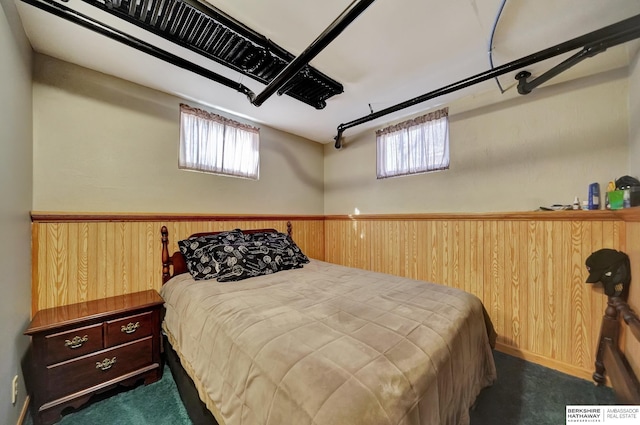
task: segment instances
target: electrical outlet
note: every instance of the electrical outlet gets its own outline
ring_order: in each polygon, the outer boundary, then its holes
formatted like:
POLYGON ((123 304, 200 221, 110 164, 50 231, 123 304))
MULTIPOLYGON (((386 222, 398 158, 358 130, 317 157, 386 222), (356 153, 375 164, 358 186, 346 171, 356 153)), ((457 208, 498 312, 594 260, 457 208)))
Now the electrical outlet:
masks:
POLYGON ((18 393, 18 375, 15 375, 12 381, 12 388, 11 392, 12 396, 12 404, 15 404, 17 399, 18 393))

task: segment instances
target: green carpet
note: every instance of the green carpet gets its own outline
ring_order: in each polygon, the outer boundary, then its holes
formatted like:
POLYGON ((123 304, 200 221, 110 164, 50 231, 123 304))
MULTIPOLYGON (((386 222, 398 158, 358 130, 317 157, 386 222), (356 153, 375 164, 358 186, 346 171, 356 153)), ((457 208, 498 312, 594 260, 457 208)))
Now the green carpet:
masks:
MULTIPOLYGON (((498 373, 498 380, 493 386, 483 390, 471 412, 471 425, 561 425, 565 423, 565 405, 594 405, 617 404, 612 389, 604 387, 596 387, 592 382, 580 379, 494 351, 498 373)), ((67 425, 192 425, 178 394, 170 371, 166 366, 162 379, 156 383, 122 392, 106 399, 94 402, 79 410, 65 415, 58 424, 67 425)), ((24 425, 31 425, 33 421, 29 417, 24 425)))
MULTIPOLYGON (((111 397, 100 400, 93 401, 76 411, 65 414, 57 424, 64 425, 192 425, 180 398, 170 370, 165 366, 162 379, 146 386, 140 385, 128 391, 121 391, 111 397)), ((31 416, 23 425, 32 425, 31 416)))
POLYGON ((606 405, 617 404, 613 390, 607 387, 596 387, 593 382, 570 376, 518 358, 494 351, 498 378, 494 385, 485 389, 481 392, 471 413, 471 425, 562 425, 566 423, 565 405, 606 405))

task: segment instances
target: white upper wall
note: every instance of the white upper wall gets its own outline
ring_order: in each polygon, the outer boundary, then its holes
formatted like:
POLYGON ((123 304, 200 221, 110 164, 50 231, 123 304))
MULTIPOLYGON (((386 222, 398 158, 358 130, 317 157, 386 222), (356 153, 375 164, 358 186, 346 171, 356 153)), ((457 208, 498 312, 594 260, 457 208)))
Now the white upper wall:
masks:
POLYGON ((0 271, 2 269, 0 307, 0 339, 3 343, 0 355, 0 424, 16 424, 26 398, 25 387, 20 363, 30 339, 22 333, 29 325, 31 300, 31 237, 30 216, 32 188, 32 139, 31 48, 23 32, 19 18, 12 0, 0 0, 0 87, 0 191, 0 231, 3 241, 0 245, 0 271), (20 377, 17 403, 11 404, 10 383, 16 374, 20 377))
POLYGON ((374 132, 368 132, 346 138, 342 150, 335 150, 332 145, 325 146, 325 214, 362 214, 448 212, 495 212, 528 211, 554 204, 571 204, 575 196, 586 200, 589 183, 598 182, 603 192, 608 181, 628 173, 628 81, 626 68, 590 77, 540 88, 525 96, 503 94, 506 100, 486 106, 477 107, 478 99, 469 99, 449 105, 451 166, 449 170, 425 174, 381 180, 376 180, 376 146, 374 132))
MULTIPOLYGON (((182 99, 46 56, 36 54, 34 68, 34 178, 33 209, 37 211, 92 212, 146 212, 272 214, 323 214, 323 147, 317 143, 267 127, 261 126, 261 156, 259 181, 240 179, 187 171, 178 169, 179 105, 182 99)), ((225 113, 220 113, 230 118, 245 121, 225 113)))
POLYGON ((42 55, 36 55, 34 74, 34 211, 128 212, 351 214, 448 212, 529 211, 556 203, 571 204, 575 196, 585 200, 589 183, 599 182, 603 193, 609 180, 633 173, 628 132, 635 131, 629 120, 629 77, 627 68, 536 89, 527 96, 514 95, 515 89, 489 100, 476 98, 450 104, 451 169, 441 172, 382 180, 375 179, 375 135, 371 132, 346 137, 343 149, 337 152, 331 144, 323 146, 267 127, 262 128, 261 178, 258 182, 177 170, 178 110, 179 98, 42 55))

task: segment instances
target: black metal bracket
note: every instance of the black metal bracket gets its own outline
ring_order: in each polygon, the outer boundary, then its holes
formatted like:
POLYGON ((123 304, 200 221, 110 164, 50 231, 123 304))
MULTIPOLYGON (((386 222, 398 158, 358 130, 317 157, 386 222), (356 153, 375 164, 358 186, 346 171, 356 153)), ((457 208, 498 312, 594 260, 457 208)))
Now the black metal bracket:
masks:
POLYGON ((343 129, 340 127, 338 127, 336 137, 334 138, 335 142, 334 146, 336 149, 340 149, 342 146, 342 136, 344 129, 343 129))
POLYGON ((528 94, 535 88, 570 68, 587 58, 594 56, 605 51, 610 46, 610 42, 602 42, 594 45, 586 46, 576 54, 567 59, 533 80, 529 81, 527 80, 532 74, 525 70, 516 74, 515 79, 518 80, 518 84, 517 89, 519 94, 523 95, 528 94))
POLYGON ((580 52, 559 65, 543 78, 529 82, 525 80, 531 76, 527 71, 523 71, 518 74, 523 82, 523 91, 531 90, 581 60, 599 53, 610 47, 640 38, 640 14, 602 28, 508 63, 435 90, 349 122, 340 124, 337 128, 338 133, 335 146, 338 150, 341 146, 341 137, 345 130, 426 101, 447 94, 460 90, 507 73, 520 70, 528 66, 577 49, 582 48, 580 52))

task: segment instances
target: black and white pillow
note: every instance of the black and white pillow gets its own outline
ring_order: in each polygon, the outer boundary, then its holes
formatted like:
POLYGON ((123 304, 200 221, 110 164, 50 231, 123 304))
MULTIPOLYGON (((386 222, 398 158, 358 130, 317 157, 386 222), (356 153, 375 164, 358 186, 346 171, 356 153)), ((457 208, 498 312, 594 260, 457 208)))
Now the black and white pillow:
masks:
POLYGON ((230 231, 223 232, 213 235, 202 236, 185 239, 178 242, 179 249, 185 257, 188 270, 195 280, 203 280, 215 278, 217 275, 214 263, 210 253, 211 249, 216 246, 222 246, 231 244, 244 240, 242 232, 238 229, 230 231))
POLYGON ((245 241, 258 242, 264 243, 266 245, 281 250, 282 255, 287 256, 292 258, 292 261, 302 264, 309 263, 309 259, 302 251, 289 235, 279 232, 260 232, 256 233, 245 233, 243 236, 245 241))
POLYGON ((285 255, 278 249, 267 245, 261 242, 240 242, 233 244, 216 246, 210 249, 208 253, 213 260, 215 265, 216 279, 220 282, 225 282, 242 280, 247 278, 279 272, 279 271, 303 267, 297 262, 292 260, 289 256, 285 255))

